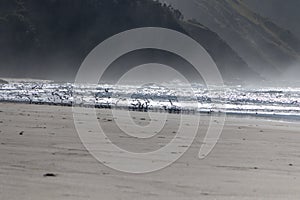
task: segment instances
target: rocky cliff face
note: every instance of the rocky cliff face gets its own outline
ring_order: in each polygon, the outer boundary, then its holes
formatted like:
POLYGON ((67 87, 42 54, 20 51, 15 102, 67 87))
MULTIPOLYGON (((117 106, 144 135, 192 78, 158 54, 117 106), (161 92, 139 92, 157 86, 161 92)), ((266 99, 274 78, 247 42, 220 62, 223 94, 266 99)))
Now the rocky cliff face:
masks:
POLYGON ((300 41, 289 31, 281 28, 268 19, 260 16, 260 15, 254 12, 241 0, 199 0, 191 1, 169 0, 167 1, 176 7, 182 8, 183 14, 188 18, 194 18, 215 32, 231 46, 247 63, 252 69, 266 77, 280 76, 280 74, 285 72, 291 66, 299 65, 300 41))
POLYGON ((236 83, 251 82, 254 80, 261 80, 263 79, 260 75, 250 68, 244 60, 227 44, 224 40, 219 37, 219 35, 209 30, 208 28, 193 20, 189 20, 187 21, 182 21, 181 24, 182 28, 194 39, 205 48, 212 57, 218 67, 223 78, 228 82, 236 83))
POLYGON ((300 28, 299 24, 300 18, 300 14, 299 10, 300 6, 300 1, 298 0, 247 0, 243 0, 244 3, 250 8, 254 11, 260 14, 261 16, 266 17, 270 19, 281 27, 282 27, 291 31, 300 39, 300 28))

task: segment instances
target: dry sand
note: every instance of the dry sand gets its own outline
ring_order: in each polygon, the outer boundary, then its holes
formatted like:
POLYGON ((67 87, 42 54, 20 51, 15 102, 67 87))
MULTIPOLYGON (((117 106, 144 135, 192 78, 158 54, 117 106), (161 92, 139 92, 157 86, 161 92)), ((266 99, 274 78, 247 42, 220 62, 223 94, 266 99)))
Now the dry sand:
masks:
MULTIPOLYGON (((71 109, 67 107, 32 105, 0 103, 0 200, 24 200, 31 199, 35 200, 76 199, 99 199, 103 200, 118 199, 132 200, 153 199, 173 200, 180 199, 300 199, 300 123, 291 123, 248 118, 228 117, 221 137, 219 142, 211 154, 205 160, 199 160, 197 155, 207 127, 208 117, 202 117, 200 130, 191 148, 177 161, 172 165, 162 170, 152 173, 140 175, 135 175, 119 172, 106 167, 93 158, 84 148, 75 129, 71 109)), ((107 131, 112 131, 115 142, 128 149, 135 147, 135 143, 113 130, 114 119, 108 110, 100 110, 99 119, 107 131)), ((150 148, 159 148, 154 146, 169 141, 176 123, 176 114, 167 121, 170 125, 165 128, 162 134, 152 141, 150 148)), ((147 119, 147 113, 135 113, 131 115, 136 119, 136 123, 145 123, 147 119)), ((148 150, 137 144, 137 150, 148 150)))

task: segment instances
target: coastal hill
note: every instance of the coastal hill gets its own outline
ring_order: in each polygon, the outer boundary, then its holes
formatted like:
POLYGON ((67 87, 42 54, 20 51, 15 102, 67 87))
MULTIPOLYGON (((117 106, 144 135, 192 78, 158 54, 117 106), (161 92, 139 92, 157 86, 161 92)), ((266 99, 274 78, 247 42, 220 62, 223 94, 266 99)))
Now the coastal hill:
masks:
MULTIPOLYGON (((199 42, 211 55, 217 64, 226 82, 231 82, 239 80, 245 80, 248 76, 260 78, 236 52, 217 34, 212 31, 195 20, 186 21, 180 11, 160 2, 149 0, 67 0, 63 1, 57 0, 47 0, 43 1, 35 0, 5 0, 1 1, 0 12, 0 75, 3 77, 26 77, 65 80, 73 80, 81 63, 88 53, 98 44, 113 35, 126 30, 141 27, 163 27, 179 31, 190 36, 199 42)), ((166 55, 165 59, 170 58, 166 55)))
POLYGON ((299 1, 289 0, 285 1, 277 0, 267 0, 261 1, 257 0, 189 0, 185 1, 177 0, 165 0, 176 8, 180 8, 186 19, 195 19, 200 23, 204 25, 219 35, 234 50, 239 54, 244 61, 248 64, 250 68, 266 78, 277 80, 280 76, 293 68, 300 68, 299 64, 300 52, 300 40, 295 36, 297 27, 293 28, 295 34, 286 28, 293 27, 291 19, 295 19, 299 25, 299 15, 294 13, 299 6, 299 1), (288 21, 287 25, 283 28, 279 25, 284 23, 277 18, 288 21), (279 10, 280 6, 284 12, 274 12, 275 8, 279 10), (288 8, 295 7, 295 9, 284 9, 284 7, 288 8), (292 14, 287 12, 291 10, 292 14))

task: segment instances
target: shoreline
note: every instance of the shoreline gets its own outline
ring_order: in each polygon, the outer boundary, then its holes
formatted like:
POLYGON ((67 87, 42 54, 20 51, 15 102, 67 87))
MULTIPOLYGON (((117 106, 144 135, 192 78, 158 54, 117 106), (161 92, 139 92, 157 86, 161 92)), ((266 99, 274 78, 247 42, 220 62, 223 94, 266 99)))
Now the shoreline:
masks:
POLYGON ((73 85, 69 83, 49 83, 25 82, 23 83, 11 83, 5 86, 0 87, 0 101, 40 104, 71 106, 75 103, 80 106, 88 107, 93 105, 97 108, 113 108, 129 110, 137 110, 163 112, 194 114, 192 113, 206 113, 210 114, 225 113, 229 115, 244 115, 290 121, 300 121, 300 88, 258 88, 254 89, 237 87, 235 88, 231 87, 215 88, 208 90, 201 86, 193 88, 196 99, 191 98, 184 85, 178 86, 178 88, 170 88, 153 84, 141 87, 124 85, 82 85, 77 88, 73 85))
MULTIPOLYGON (((104 107, 98 108, 100 107, 95 107, 95 109, 100 110, 116 110, 134 112, 140 112, 145 113, 149 112, 158 113, 181 114, 186 115, 195 115, 214 116, 225 115, 226 117, 230 117, 255 119, 272 120, 280 122, 284 122, 295 123, 300 122, 300 117, 299 115, 267 114, 242 113, 227 112, 201 111, 178 111, 180 112, 175 111, 171 111, 159 109, 153 110, 154 109, 144 110, 133 109, 126 107, 104 107)), ((73 107, 73 105, 68 103, 62 104, 64 103, 48 103, 44 102, 36 103, 38 102, 32 103, 31 103, 27 101, 21 101, 17 102, 13 101, 5 101, 1 100, 0 104, 22 104, 26 105, 47 106, 68 107, 73 107)), ((92 108, 94 107, 84 106, 82 107, 88 108, 92 108)))

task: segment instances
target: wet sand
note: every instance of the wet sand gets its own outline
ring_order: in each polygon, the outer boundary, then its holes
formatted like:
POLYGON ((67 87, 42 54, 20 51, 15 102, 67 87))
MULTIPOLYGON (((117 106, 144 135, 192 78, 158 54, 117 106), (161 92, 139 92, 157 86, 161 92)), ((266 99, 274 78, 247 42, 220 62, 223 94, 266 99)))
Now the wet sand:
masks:
MULTIPOLYGON (((103 165, 90 155, 81 142, 75 128, 70 107, 0 103, 0 199, 7 200, 31 199, 35 200, 76 199, 129 199, 162 199, 166 200, 187 199, 300 199, 300 123, 292 123, 267 120, 233 117, 227 117, 223 132, 219 141, 211 154, 204 160, 198 160, 198 153, 206 131, 209 117, 204 115, 201 119, 201 125, 197 136, 191 147, 178 161, 166 168, 153 173, 138 175, 127 174, 113 170, 103 165)), ((159 148, 160 145, 168 142, 172 136, 174 126, 177 122, 176 115, 171 115, 164 130, 146 146, 133 142, 117 131, 114 125, 114 119, 110 114, 110 110, 100 110, 98 114, 99 119, 107 131, 112 133, 114 141, 129 150, 143 151, 159 148)), ((133 112, 132 116, 138 124, 148 123, 147 113, 133 112)))

